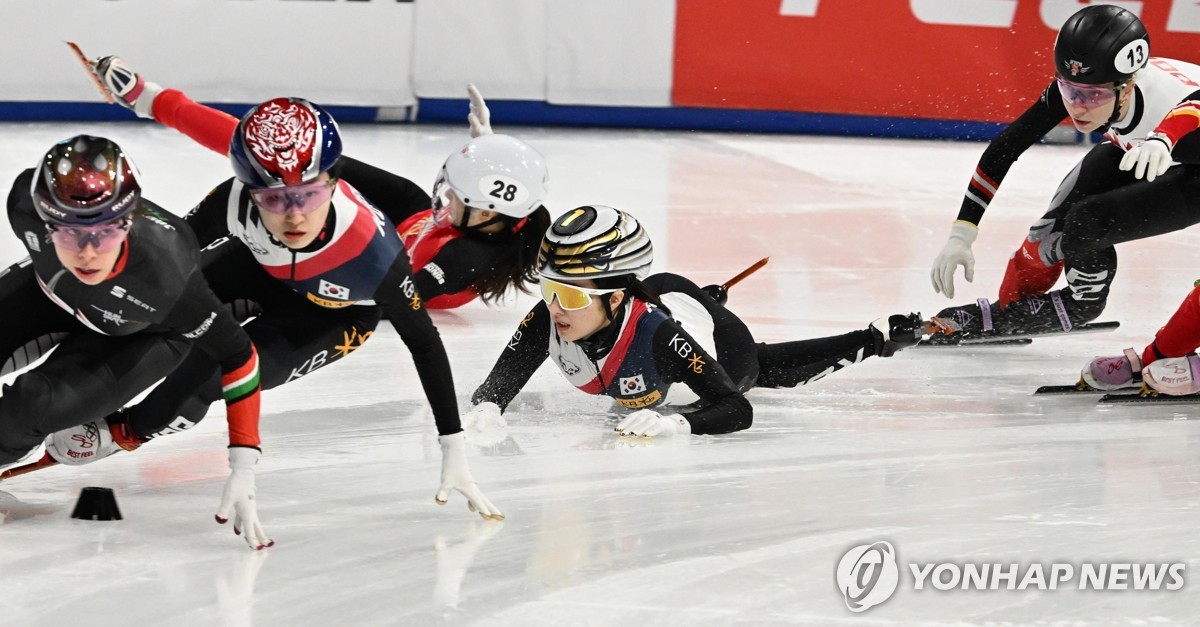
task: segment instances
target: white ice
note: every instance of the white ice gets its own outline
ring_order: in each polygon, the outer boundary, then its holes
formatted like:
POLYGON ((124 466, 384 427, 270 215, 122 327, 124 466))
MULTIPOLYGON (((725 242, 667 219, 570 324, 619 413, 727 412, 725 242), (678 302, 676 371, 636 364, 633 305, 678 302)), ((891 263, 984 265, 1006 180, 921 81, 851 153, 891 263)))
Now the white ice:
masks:
MULTIPOLYGON (((387 325, 344 362, 265 394, 257 497, 262 521, 278 546, 257 554, 213 519, 226 470, 223 408, 195 429, 84 468, 54 468, 6 482, 0 540, 0 623, 19 625, 338 625, 1023 624, 1176 624, 1196 621, 1197 582, 1179 591, 914 591, 906 572, 893 598, 861 615, 849 611, 833 577, 837 561, 852 546, 886 539, 897 547, 901 563, 1187 562, 1189 579, 1197 571, 1200 431, 1192 406, 1099 407, 1093 398, 1034 398, 1038 385, 1074 382, 1090 357, 1144 345, 1193 286, 1200 239, 1195 229, 1118 247, 1121 264, 1105 319, 1122 321, 1119 332, 1035 341, 1030 347, 909 351, 887 360, 873 358, 804 388, 751 392, 755 424, 739 434, 660 441, 615 438, 607 402, 578 393, 549 366, 538 373, 508 412, 509 429, 499 444, 472 447, 470 462, 481 487, 508 517, 503 524, 483 522, 455 495, 444 508, 433 503, 441 465, 436 433, 408 354, 387 325), (68 514, 83 486, 113 487, 126 519, 111 523, 73 521, 68 514)), ((943 244, 983 144, 695 133, 507 129, 521 136, 548 156, 554 212, 589 203, 610 204, 639 215, 655 238, 658 269, 681 273, 702 284, 722 281, 764 255, 771 263, 733 290, 730 304, 762 342, 845 333, 888 313, 923 311, 994 296, 1006 261, 1084 146, 1038 146, 1019 160, 983 222, 974 285, 959 280, 954 302, 932 292, 928 266, 943 244)), ((147 196, 181 214, 230 173, 227 162, 170 131, 143 124, 1 125, 0 179, 11 180, 57 139, 82 131, 118 139, 142 168, 147 196)), ((534 299, 524 295, 500 307, 472 306, 435 316, 453 363, 459 397, 465 403, 534 299)), ((429 186, 444 157, 466 139, 464 126, 347 126, 346 152, 429 186)), ((5 223, 0 227, 0 264, 22 256, 5 223)))

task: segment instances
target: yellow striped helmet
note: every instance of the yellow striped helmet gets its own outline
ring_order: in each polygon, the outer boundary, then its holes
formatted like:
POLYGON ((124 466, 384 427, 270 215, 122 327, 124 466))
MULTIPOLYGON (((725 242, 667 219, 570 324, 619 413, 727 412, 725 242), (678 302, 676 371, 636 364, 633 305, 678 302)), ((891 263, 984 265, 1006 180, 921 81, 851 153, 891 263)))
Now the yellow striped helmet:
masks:
POLYGON ((554 280, 577 280, 629 275, 641 280, 648 276, 653 259, 653 247, 649 235, 634 217, 611 207, 599 205, 590 205, 574 209, 557 218, 546 232, 539 251, 538 275, 554 280))

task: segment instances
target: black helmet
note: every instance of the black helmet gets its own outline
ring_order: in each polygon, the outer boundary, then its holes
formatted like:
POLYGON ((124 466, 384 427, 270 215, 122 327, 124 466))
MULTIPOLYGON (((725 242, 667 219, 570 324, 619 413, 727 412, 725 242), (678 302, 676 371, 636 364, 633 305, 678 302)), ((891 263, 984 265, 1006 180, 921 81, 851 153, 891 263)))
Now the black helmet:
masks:
POLYGON ((1113 5, 1093 5, 1084 8, 1072 15, 1061 28, 1054 45, 1055 69, 1062 78, 1072 82, 1091 85, 1126 82, 1138 70, 1147 64, 1149 57, 1149 37, 1139 18, 1128 10, 1113 5))
POLYGON ((137 171, 117 144, 105 138, 83 135, 78 135, 58 143, 45 154, 36 168, 30 189, 36 211, 44 222, 62 226, 87 226, 117 220, 127 215, 137 207, 141 192, 137 171))

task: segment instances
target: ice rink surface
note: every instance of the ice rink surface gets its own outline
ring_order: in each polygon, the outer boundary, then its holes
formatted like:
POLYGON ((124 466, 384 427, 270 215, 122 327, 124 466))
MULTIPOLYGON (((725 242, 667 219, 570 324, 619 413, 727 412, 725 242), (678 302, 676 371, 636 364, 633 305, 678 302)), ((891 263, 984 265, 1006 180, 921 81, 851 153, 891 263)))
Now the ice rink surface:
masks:
MULTIPOLYGON (((1072 383, 1090 357, 1145 345, 1199 278, 1200 234, 1195 229, 1119 247, 1121 265, 1104 318, 1122 321, 1115 333, 1038 340, 1028 348, 914 349, 887 360, 873 358, 799 390, 753 391, 754 425, 743 433, 658 441, 614 437, 608 402, 573 390, 556 370, 541 369, 507 413, 508 430, 474 446, 469 459, 480 486, 508 517, 502 524, 481 521, 457 494, 445 508, 433 504, 441 464, 435 429, 405 347, 386 325, 348 360, 264 395, 264 456, 258 467, 258 501, 263 524, 278 546, 257 554, 213 518, 226 472, 223 407, 195 429, 87 467, 47 469, 0 485, 0 623, 18 625, 719 625, 742 624, 1127 625, 1196 624, 1200 580, 1179 591, 1079 591, 1077 578, 1057 590, 915 590, 906 563, 1187 563, 1187 579, 1199 577, 1200 423, 1191 419, 1200 406, 1099 407, 1093 398, 1034 398, 1030 392, 1042 384, 1072 383), (847 549, 883 539, 896 546, 902 571, 896 595, 862 614, 850 612, 835 580, 835 566, 847 549), (72 521, 69 511, 84 485, 115 489, 126 520, 108 523, 72 521)), ((928 277, 931 261, 942 247, 983 144, 781 136, 497 128, 514 132, 545 154, 551 167, 551 213, 588 203, 609 204, 641 217, 656 241, 656 269, 681 273, 701 284, 723 281, 763 255, 771 263, 732 291, 730 304, 761 341, 784 341, 857 330, 883 314, 940 309, 995 294, 1005 263, 1084 146, 1038 146, 1017 162, 981 225, 974 285, 961 282, 955 302, 933 293, 928 277)), ((147 197, 181 214, 231 173, 227 162, 171 131, 144 124, 1 125, 0 176, 9 181, 59 139, 80 132, 108 135, 121 143, 142 169, 147 197)), ((344 126, 346 153, 430 186, 444 157, 467 139, 463 127, 344 126)), ((450 354, 462 402, 483 378, 533 299, 523 295, 499 307, 471 306, 434 316, 450 354)), ((11 263, 23 255, 6 222, 0 230, 0 262, 11 263)))

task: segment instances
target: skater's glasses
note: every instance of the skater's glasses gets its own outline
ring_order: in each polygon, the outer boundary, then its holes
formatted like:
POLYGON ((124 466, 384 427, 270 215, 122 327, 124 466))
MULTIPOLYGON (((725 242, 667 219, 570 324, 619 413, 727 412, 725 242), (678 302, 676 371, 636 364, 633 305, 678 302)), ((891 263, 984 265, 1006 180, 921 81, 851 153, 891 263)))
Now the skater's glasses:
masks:
POLYGON ((249 190, 251 197, 257 207, 270 213, 284 215, 294 210, 302 214, 310 213, 331 200, 336 186, 336 181, 331 179, 327 181, 319 181, 277 188, 257 188, 249 190))
POLYGON ((592 296, 610 294, 620 289, 595 289, 583 288, 550 280, 543 277, 540 281, 540 287, 543 300, 549 305, 557 298, 559 305, 563 310, 572 311, 584 309, 592 303, 592 296))
POLYGON ((73 252, 82 252, 90 243, 97 253, 107 253, 119 247, 127 238, 132 221, 128 219, 124 219, 118 222, 113 222, 92 226, 69 226, 47 225, 47 229, 53 243, 56 247, 73 252))
POLYGON ((1099 86, 1085 85, 1068 81, 1060 77, 1055 77, 1058 89, 1065 102, 1090 109, 1106 106, 1114 101, 1118 92, 1123 88, 1124 84, 1116 86, 1099 86))

